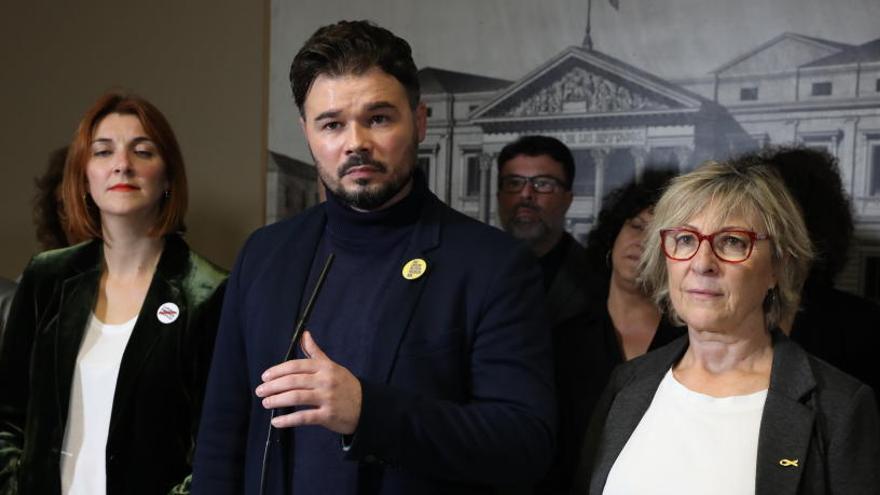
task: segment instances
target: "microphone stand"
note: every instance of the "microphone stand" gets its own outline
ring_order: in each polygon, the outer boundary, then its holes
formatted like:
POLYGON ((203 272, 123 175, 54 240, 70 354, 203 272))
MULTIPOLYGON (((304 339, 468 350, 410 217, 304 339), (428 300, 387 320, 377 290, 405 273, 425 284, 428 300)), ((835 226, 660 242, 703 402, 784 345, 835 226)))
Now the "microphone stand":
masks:
MULTIPOLYGON (((330 253, 327 258, 317 280, 315 287, 308 300, 301 316, 295 327, 288 349, 282 362, 290 361, 294 356, 295 351, 321 288, 325 280, 330 267, 334 258, 334 254, 330 253)), ((269 422, 267 436, 261 465, 260 486, 259 495, 265 495, 270 444, 275 438, 275 429, 272 425, 271 421, 277 416, 279 409, 272 409, 269 422)))

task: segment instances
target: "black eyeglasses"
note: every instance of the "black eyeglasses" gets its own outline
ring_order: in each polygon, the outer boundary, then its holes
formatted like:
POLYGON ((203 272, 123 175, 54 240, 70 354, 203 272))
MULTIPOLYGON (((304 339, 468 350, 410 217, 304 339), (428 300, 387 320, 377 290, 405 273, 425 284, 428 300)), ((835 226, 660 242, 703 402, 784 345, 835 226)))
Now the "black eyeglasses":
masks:
POLYGON ((523 190, 527 182, 535 192, 544 194, 556 192, 560 188, 564 188, 563 182, 554 177, 547 175, 541 175, 530 177, 515 175, 507 175, 501 177, 499 181, 499 190, 506 193, 517 193, 523 190))
POLYGON ((679 228, 675 229, 664 229, 660 231, 662 249, 667 258, 678 261, 684 261, 689 260, 695 256, 703 239, 707 240, 712 251, 717 258, 728 263, 741 263, 748 259, 752 252, 755 242, 770 239, 768 235, 745 230, 731 229, 719 231, 711 234, 704 235, 692 229, 679 228))

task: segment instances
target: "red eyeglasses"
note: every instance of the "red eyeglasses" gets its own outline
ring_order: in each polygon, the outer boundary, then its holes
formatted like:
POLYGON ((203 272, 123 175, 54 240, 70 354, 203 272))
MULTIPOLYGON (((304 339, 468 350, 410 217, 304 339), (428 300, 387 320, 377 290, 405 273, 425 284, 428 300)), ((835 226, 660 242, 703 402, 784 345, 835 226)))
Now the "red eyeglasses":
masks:
POLYGON ((751 255, 755 242, 770 239, 768 235, 745 230, 733 229, 727 229, 706 235, 694 230, 685 228, 676 228, 660 230, 661 244, 664 253, 667 258, 678 261, 684 261, 689 260, 695 256, 703 240, 707 240, 712 251, 717 258, 728 263, 740 263, 746 261, 751 255))

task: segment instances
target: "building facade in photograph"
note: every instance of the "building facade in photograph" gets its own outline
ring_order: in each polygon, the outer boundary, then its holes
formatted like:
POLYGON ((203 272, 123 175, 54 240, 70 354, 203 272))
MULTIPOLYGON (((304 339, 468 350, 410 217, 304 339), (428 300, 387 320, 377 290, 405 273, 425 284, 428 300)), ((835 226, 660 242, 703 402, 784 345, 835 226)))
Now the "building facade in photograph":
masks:
POLYGON ((575 200, 568 214, 568 231, 583 241, 607 192, 650 168, 670 168, 685 172, 709 157, 719 159, 765 145, 797 143, 828 150, 839 160, 840 170, 855 211, 857 241, 838 286, 880 300, 880 39, 855 46, 787 32, 720 66, 703 78, 664 79, 585 46, 572 46, 515 82, 430 68, 420 71, 423 99, 428 106, 428 136, 419 149, 419 164, 427 173, 431 189, 455 209, 496 225, 495 200, 497 177, 495 158, 502 147, 523 134, 554 135, 571 147, 576 159, 575 200))
POLYGON ((266 224, 272 223, 298 213, 318 203, 319 198, 317 172, 313 164, 303 162, 277 152, 270 151, 267 172, 266 210, 266 224))

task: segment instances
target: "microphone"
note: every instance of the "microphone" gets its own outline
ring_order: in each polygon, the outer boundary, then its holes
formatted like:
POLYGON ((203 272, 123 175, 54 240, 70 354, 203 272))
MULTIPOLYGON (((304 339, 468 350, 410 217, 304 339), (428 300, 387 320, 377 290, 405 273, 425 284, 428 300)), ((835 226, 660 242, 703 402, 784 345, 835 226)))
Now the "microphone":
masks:
MULTIPOLYGON (((330 252, 319 275, 315 286, 308 300, 301 316, 295 327, 289 346, 282 362, 290 361, 294 356, 297 345, 298 345, 316 300, 325 280, 335 256, 330 252)), ((260 486, 259 494, 264 495, 266 486, 270 443, 276 438, 274 434, 275 430, 271 423, 278 413, 279 409, 272 409, 269 422, 267 436, 261 465, 260 486)))

